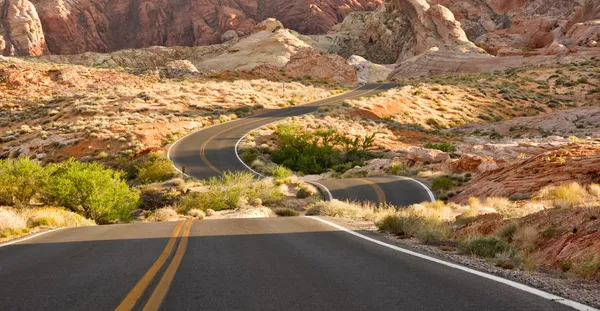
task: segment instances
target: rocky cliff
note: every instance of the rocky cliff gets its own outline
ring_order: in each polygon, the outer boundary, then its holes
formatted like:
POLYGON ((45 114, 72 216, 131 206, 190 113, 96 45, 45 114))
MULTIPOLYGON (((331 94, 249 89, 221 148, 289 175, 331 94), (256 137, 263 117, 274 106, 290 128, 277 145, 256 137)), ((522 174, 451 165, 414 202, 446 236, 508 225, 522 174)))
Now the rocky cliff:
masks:
POLYGON ((286 27, 308 34, 323 33, 353 11, 374 10, 382 0, 326 0, 322 1, 296 0, 226 0, 219 1, 197 0, 29 0, 0 0, 1 14, 0 44, 5 55, 39 55, 48 51, 54 54, 75 54, 89 51, 105 52, 128 48, 138 48, 158 45, 167 46, 195 46, 219 43, 232 37, 250 34, 256 23, 270 17, 274 17, 282 21, 286 27))

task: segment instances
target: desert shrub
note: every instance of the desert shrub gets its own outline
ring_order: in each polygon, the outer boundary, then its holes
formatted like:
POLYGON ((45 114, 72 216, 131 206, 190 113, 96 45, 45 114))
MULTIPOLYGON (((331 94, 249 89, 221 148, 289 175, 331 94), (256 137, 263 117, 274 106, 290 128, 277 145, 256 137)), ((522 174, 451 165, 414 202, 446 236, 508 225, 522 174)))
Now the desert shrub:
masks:
POLYGON ((243 162, 249 164, 250 164, 260 156, 260 151, 254 148, 245 148, 239 150, 239 155, 243 162))
POLYGON ((192 209, 187 212, 187 215, 197 219, 204 219, 205 215, 206 216, 205 212, 199 209, 192 209))
POLYGON ((424 145, 424 148, 431 149, 439 150, 441 151, 450 153, 458 151, 457 150, 457 149, 453 144, 446 142, 442 142, 440 143, 428 143, 424 145))
POLYGON ((27 230, 27 224, 25 219, 15 210, 10 208, 0 207, 0 238, 4 238, 20 234, 27 230))
POLYGON ((425 220, 423 217, 411 215, 406 217, 401 217, 398 215, 390 215, 385 217, 376 224, 379 230, 387 232, 396 235, 401 235, 411 236, 418 232, 425 220))
POLYGON ((522 257, 518 253, 514 248, 509 250, 495 254, 494 262, 496 266, 506 269, 514 269, 522 265, 524 261, 522 257))
POLYGON ((292 175, 292 171, 289 169, 283 166, 280 165, 275 167, 267 173, 277 179, 282 179, 290 177, 292 175))
POLYGON ((161 182, 169 180, 177 176, 177 173, 174 168, 172 162, 165 157, 155 154, 151 154, 148 158, 148 160, 141 165, 137 174, 137 178, 141 183, 145 184, 157 182, 161 182))
POLYGON ((131 219, 130 212, 138 206, 139 194, 137 190, 130 189, 123 179, 123 173, 104 168, 100 163, 83 163, 72 159, 66 162, 49 166, 49 177, 43 188, 42 199, 45 203, 64 207, 87 218, 91 219, 101 224, 110 223, 131 219))
POLYGON ((178 194, 173 192, 167 192, 162 189, 152 187, 142 188, 140 194, 140 203, 139 207, 145 210, 154 210, 168 206, 174 206, 178 200, 178 194))
POLYGON ((495 237, 482 237, 480 238, 475 238, 467 240, 459 244, 458 249, 460 253, 465 254, 473 255, 478 257, 487 258, 494 258, 497 254, 512 250, 511 247, 507 242, 502 240, 495 237))
POLYGON ((61 208, 49 207, 45 207, 41 208, 32 208, 21 211, 23 216, 27 221, 27 226, 30 227, 46 226, 55 227, 71 227, 88 226, 96 224, 93 221, 73 212, 61 208))
POLYGON ((47 171, 42 166, 28 158, 19 158, 15 159, 10 159, 0 160, 0 205, 19 206, 27 205, 31 200, 40 190, 47 176, 47 171))
POLYGON ((302 130, 299 125, 291 123, 284 123, 278 125, 275 133, 278 138, 278 149, 274 150, 271 155, 273 162, 284 166, 294 171, 301 172, 307 174, 319 174, 339 165, 351 162, 355 163, 359 163, 370 157, 370 154, 368 150, 373 146, 375 134, 365 137, 359 137, 351 138, 347 137, 342 133, 332 130, 320 130, 312 131, 302 130))
POLYGON ((535 228, 531 227, 524 227, 517 230, 514 234, 513 238, 514 244, 518 245, 522 249, 528 252, 534 250, 537 244, 538 232, 535 228))
POLYGON ((251 172, 225 172, 221 178, 213 177, 206 183, 207 191, 199 193, 192 193, 183 198, 177 208, 180 213, 187 213, 187 211, 194 208, 203 210, 210 209, 217 211, 225 209, 233 209, 241 207, 259 198, 262 204, 270 205, 279 203, 284 199, 284 194, 276 188, 272 181, 266 180, 257 181, 251 172))
POLYGON ((275 209, 274 210, 275 214, 279 215, 277 216, 287 217, 294 216, 298 216, 299 214, 299 212, 290 208, 277 208, 275 209))
POLYGON ((506 224, 501 228, 500 228, 496 234, 498 237, 505 241, 510 242, 512 241, 514 236, 518 229, 518 224, 514 222, 511 222, 506 224))
POLYGON ((162 209, 157 209, 149 218, 149 220, 159 222, 178 221, 179 217, 176 211, 171 208, 160 208, 162 209))
POLYGON ((312 206, 307 210, 305 215, 308 216, 313 216, 320 215, 321 211, 320 212, 321 206, 319 205, 315 205, 313 206, 312 206))
POLYGON ((297 198, 302 199, 307 198, 315 194, 316 193, 307 187, 302 187, 297 191, 296 196, 297 198))
POLYGON ((397 162, 393 163, 384 171, 388 174, 393 175, 401 175, 406 169, 404 165, 404 164, 397 162))
POLYGON ((453 186, 454 188, 454 181, 451 179, 445 176, 441 176, 434 179, 433 178, 432 185, 432 189, 437 191, 444 190, 450 190, 453 186))
POLYGON ((576 206, 582 203, 589 195, 584 187, 579 184, 575 182, 571 182, 573 183, 569 183, 557 186, 548 186, 541 189, 536 196, 538 199, 547 200, 551 201, 554 206, 564 208, 571 208, 576 206))
POLYGON ((552 237, 556 235, 557 229, 555 225, 553 224, 549 225, 543 232, 542 230, 542 236, 546 238, 548 238, 552 237))
POLYGON ((216 213, 215 211, 211 209, 207 209, 205 212, 205 215, 208 217, 214 216, 216 213))
POLYGON ((590 255, 581 257, 571 261, 570 263, 570 267, 568 270, 570 273, 580 278, 589 279, 596 275, 600 269, 600 255, 596 254, 592 254, 590 255))

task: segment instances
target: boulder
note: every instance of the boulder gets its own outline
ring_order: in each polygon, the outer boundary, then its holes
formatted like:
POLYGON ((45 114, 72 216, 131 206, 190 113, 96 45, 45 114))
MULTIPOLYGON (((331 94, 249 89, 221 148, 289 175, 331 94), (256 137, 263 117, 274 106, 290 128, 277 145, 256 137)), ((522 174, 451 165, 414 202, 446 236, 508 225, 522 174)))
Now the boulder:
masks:
POLYGON ((449 158, 449 154, 438 150, 423 148, 414 146, 410 147, 406 156, 406 159, 410 160, 414 162, 427 163, 441 163, 446 162, 449 158))
POLYGON ((167 75, 170 77, 174 77, 183 76, 191 74, 198 73, 198 69, 193 65, 193 63, 188 60, 176 60, 170 62, 166 64, 167 75))
POLYGON ((338 83, 349 84, 353 84, 357 82, 357 74, 353 67, 344 59, 337 55, 323 54, 309 47, 305 47, 298 50, 298 52, 291 57, 290 61, 286 64, 285 69, 290 76, 309 76, 313 78, 322 79, 338 83))

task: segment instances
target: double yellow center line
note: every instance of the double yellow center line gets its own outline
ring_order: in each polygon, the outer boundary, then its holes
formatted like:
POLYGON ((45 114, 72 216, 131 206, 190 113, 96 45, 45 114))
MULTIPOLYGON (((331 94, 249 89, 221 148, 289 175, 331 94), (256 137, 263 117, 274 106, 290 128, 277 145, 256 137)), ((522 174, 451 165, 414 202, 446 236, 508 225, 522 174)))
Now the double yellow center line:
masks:
POLYGON ((168 260, 183 228, 183 232, 176 251, 169 265, 142 310, 145 311, 153 311, 159 309, 166 296, 184 255, 187 247, 189 235, 194 221, 190 219, 186 221, 181 221, 176 225, 166 246, 155 262, 132 289, 115 310, 116 311, 129 311, 133 309, 138 301, 154 279, 159 271, 168 260))

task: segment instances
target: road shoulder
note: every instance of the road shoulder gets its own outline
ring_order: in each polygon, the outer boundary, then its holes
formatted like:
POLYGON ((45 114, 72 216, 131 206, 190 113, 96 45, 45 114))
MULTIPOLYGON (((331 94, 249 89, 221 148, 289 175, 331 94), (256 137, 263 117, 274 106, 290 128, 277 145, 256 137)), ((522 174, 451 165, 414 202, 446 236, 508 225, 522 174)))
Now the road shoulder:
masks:
POLYGON ((522 284, 556 295, 596 308, 600 308, 600 287, 597 282, 565 278, 564 276, 538 271, 513 270, 503 269, 495 266, 482 259, 462 255, 450 248, 422 244, 416 238, 402 239, 387 233, 379 232, 373 223, 365 220, 350 218, 339 218, 326 216, 317 217, 358 233, 372 239, 440 260, 459 265, 481 272, 489 274, 522 284))

